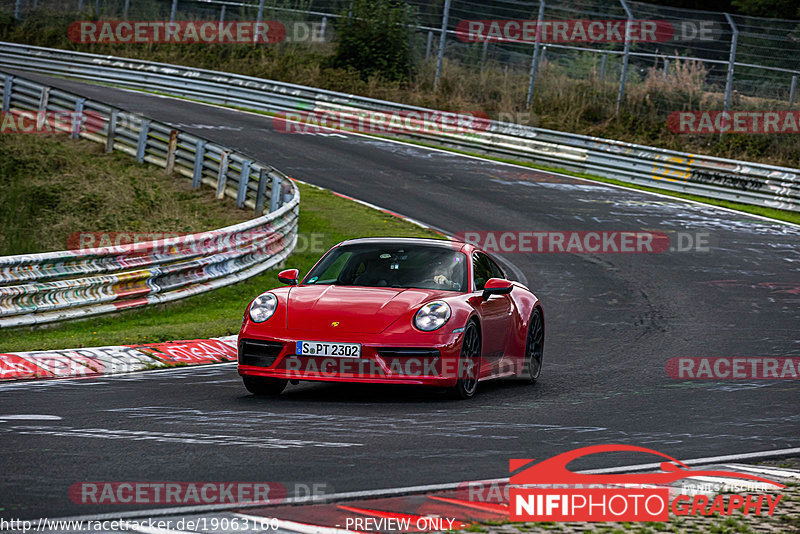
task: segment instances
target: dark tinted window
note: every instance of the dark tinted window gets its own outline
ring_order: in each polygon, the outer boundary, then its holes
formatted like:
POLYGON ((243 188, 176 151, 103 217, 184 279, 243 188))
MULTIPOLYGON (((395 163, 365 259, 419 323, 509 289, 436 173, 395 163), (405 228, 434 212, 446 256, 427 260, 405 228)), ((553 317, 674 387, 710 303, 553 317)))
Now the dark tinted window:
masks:
POLYGON ((473 255, 473 265, 476 289, 481 290, 483 289, 487 280, 491 278, 507 278, 504 272, 497 263, 485 254, 477 252, 473 255))
POLYGON ((449 247, 409 244, 356 244, 340 246, 330 251, 308 275, 302 283, 307 284, 436 289, 467 292, 466 262, 467 258, 465 254, 449 247))
POLYGON ((489 258, 485 254, 479 253, 473 253, 473 267, 475 284, 476 290, 483 290, 485 284, 488 279, 492 278, 492 271, 489 258))
POLYGON ((491 278, 500 278, 505 279, 507 278, 504 271, 502 269, 492 258, 488 258, 492 275, 491 278))

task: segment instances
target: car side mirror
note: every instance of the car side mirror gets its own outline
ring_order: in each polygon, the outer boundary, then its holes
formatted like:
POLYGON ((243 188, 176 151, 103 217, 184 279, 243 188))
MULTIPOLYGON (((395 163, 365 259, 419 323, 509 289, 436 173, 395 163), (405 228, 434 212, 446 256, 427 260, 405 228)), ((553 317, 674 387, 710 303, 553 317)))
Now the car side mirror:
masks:
POLYGON ((298 269, 290 269, 282 271, 278 274, 278 280, 282 283, 290 285, 297 285, 299 280, 299 275, 300 273, 298 269))
POLYGON ((488 300, 493 295, 502 295, 509 294, 513 288, 513 283, 508 280, 497 278, 490 278, 485 284, 482 296, 483 300, 488 300))

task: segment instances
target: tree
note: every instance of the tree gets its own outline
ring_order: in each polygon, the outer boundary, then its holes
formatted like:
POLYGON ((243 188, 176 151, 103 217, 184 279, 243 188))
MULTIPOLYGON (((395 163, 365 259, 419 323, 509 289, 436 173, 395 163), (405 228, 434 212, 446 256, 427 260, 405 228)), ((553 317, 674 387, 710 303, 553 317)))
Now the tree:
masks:
POLYGON ((798 6, 797 0, 732 0, 732 4, 736 9, 738 13, 745 15, 774 18, 793 19, 800 16, 800 6, 798 6))
POLYGON ((338 41, 334 62, 335 67, 352 67, 359 71, 364 80, 376 74, 388 80, 401 81, 409 79, 415 71, 411 45, 415 15, 413 8, 404 2, 397 0, 353 0, 350 9, 343 13, 337 24, 338 41))

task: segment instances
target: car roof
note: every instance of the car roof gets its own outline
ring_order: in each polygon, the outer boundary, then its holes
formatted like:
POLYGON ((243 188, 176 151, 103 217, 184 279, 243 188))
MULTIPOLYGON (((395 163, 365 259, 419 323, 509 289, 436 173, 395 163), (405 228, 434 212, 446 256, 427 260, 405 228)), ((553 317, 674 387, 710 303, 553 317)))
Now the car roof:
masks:
POLYGON ((370 238, 362 238, 352 239, 341 242, 338 246, 346 245, 365 244, 388 245, 425 245, 453 249, 457 247, 460 251, 466 243, 458 240, 427 238, 384 237, 372 237, 370 238))

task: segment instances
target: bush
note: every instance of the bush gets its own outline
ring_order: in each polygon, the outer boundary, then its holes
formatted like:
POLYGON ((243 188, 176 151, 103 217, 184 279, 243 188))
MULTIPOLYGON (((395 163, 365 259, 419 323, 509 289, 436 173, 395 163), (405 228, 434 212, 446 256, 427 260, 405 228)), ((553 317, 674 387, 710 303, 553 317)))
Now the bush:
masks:
POLYGON ((339 38, 333 63, 336 68, 352 68, 359 72, 362 79, 366 80, 375 75, 390 81, 406 81, 415 74, 415 64, 411 49, 412 27, 415 18, 413 9, 403 2, 396 0, 353 0, 351 11, 345 12, 336 25, 339 38))

